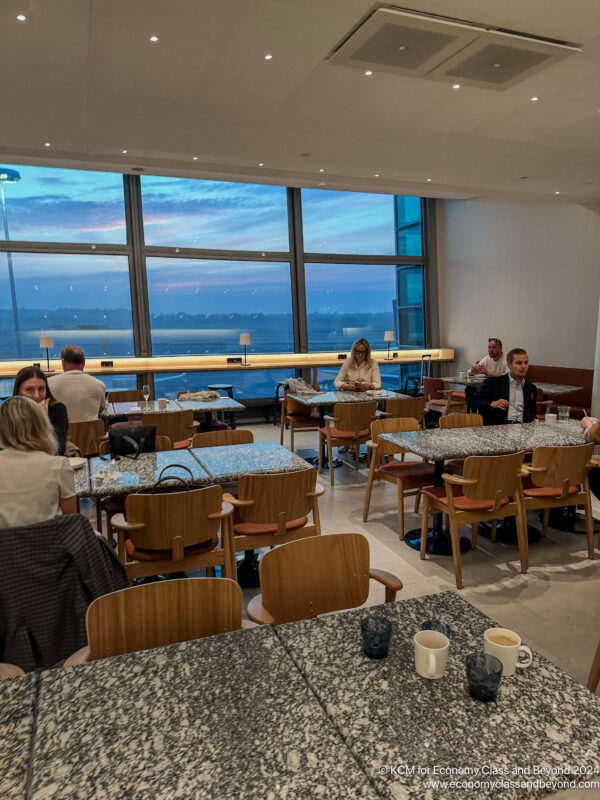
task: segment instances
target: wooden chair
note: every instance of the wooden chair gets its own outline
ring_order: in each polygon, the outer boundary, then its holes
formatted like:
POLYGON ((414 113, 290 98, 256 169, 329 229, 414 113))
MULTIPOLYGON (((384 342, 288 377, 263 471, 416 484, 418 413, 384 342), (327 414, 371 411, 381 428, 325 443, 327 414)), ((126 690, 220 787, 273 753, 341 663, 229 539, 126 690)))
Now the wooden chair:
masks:
MULTIPOLYGON (((225 411, 211 412, 207 411, 205 414, 212 414, 212 420, 210 428, 211 432, 227 430, 229 426, 225 421, 225 411)), ((177 400, 181 399, 185 395, 186 395, 191 391, 205 391, 204 389, 200 390, 201 389, 195 390, 188 389, 184 390, 178 391, 177 396, 177 400)), ((228 392, 229 397, 233 400, 233 392, 228 392)), ((230 413, 230 423, 231 421, 231 415, 230 413)), ((216 388, 214 391, 218 391, 216 388)), ((234 415, 232 419, 235 419, 234 415)))
POLYGON ((231 518, 234 510, 228 502, 224 502, 221 486, 213 486, 180 492, 149 494, 140 493, 128 495, 125 502, 126 520, 122 513, 114 515, 109 523, 118 532, 118 554, 124 565, 130 582, 135 578, 207 567, 222 566, 225 577, 234 577, 234 554, 232 550, 231 518), (217 536, 221 526, 221 547, 217 536))
POLYGON ((587 682, 587 687, 591 692, 595 692, 600 681, 600 642, 599 642, 594 656, 587 682))
POLYGON ((424 505, 422 514, 421 559, 425 559, 426 554, 428 519, 429 513, 441 512, 448 515, 457 588, 463 588, 459 532, 460 524, 472 524, 472 550, 476 547, 478 523, 482 521, 493 521, 503 517, 516 516, 521 570, 524 574, 528 567, 528 546, 525 513, 523 508, 521 478, 526 474, 522 469, 524 452, 499 456, 475 456, 467 458, 464 465, 464 478, 443 473, 444 486, 423 489, 424 505))
POLYGON ((210 447, 230 445, 247 444, 254 442, 254 437, 252 431, 240 429, 231 430, 213 430, 206 432, 198 433, 193 436, 191 447, 196 448, 210 447))
POLYGON ((360 606, 367 600, 369 592, 369 579, 373 578, 385 586, 385 602, 394 602, 397 593, 402 587, 402 582, 394 575, 378 570, 370 570, 369 545, 366 537, 357 533, 339 533, 294 541, 266 553, 261 560, 259 568, 261 593, 250 600, 247 613, 250 619, 258 623, 275 625, 314 617, 320 614, 360 606))
POLYGON ((21 668, 16 665, 4 662, 0 662, 0 679, 5 678, 9 678, 18 676, 22 676, 26 674, 21 668))
MULTIPOLYGON (((455 413, 440 417, 439 422, 440 429, 453 429, 469 427, 478 427, 483 426, 483 420, 480 413, 466 412, 464 413, 455 413)), ((447 461, 445 467, 446 471, 455 474, 462 474, 464 466, 464 458, 455 458, 447 461)))
POLYGON ((139 389, 133 390, 121 390, 108 392, 107 399, 109 403, 124 402, 135 402, 144 401, 143 390, 139 389))
POLYGON ((172 443, 173 449, 183 449, 191 446, 191 438, 198 424, 194 422, 194 411, 191 409, 178 411, 170 412, 151 412, 143 413, 142 418, 142 424, 156 426, 156 435, 167 436, 172 443))
POLYGON ((450 389, 446 389, 443 381, 439 378, 433 378, 423 377, 423 389, 426 400, 426 408, 439 413, 443 416, 447 415, 451 410, 456 411, 466 411, 466 400, 464 392, 456 392, 450 389))
POLYGON ((77 446, 82 456, 85 457, 98 454, 100 443, 104 438, 105 432, 105 425, 103 420, 99 419, 95 419, 90 421, 71 423, 69 424, 68 433, 68 440, 77 446))
POLYGON ((237 582, 226 578, 187 578, 131 587, 97 598, 88 608, 86 616, 87 646, 65 660, 66 666, 153 648, 241 629, 242 625, 242 592, 237 582))
MULTIPOLYGON (((171 442, 169 438, 165 436, 155 436, 155 452, 161 452, 171 450, 172 448, 171 442)), ((110 441, 104 437, 99 446, 99 455, 108 455, 110 452, 110 441)))
POLYGON ((355 470, 359 469, 359 452, 360 444, 366 443, 370 437, 370 425, 375 415, 378 401, 362 402, 338 403, 334 406, 333 417, 325 416, 325 427, 319 429, 319 460, 318 465, 319 473, 322 473, 322 464, 323 448, 326 443, 329 462, 330 484, 334 486, 333 447, 348 446, 355 446, 355 470))
POLYGON ((529 474, 530 481, 526 483, 523 491, 525 511, 532 509, 544 509, 542 534, 546 536, 550 509, 563 506, 583 505, 585 509, 587 546, 589 559, 594 559, 593 521, 588 473, 590 468, 599 466, 592 458, 595 445, 594 442, 577 446, 553 447, 539 447, 534 450, 532 463, 524 466, 525 471, 529 474))
POLYGON ((393 418, 401 417, 404 418, 413 418, 417 419, 420 428, 424 428, 425 424, 424 421, 426 397, 410 397, 406 398, 400 397, 395 398, 390 398, 386 400, 385 411, 377 411, 377 417, 393 418))
POLYGON ((226 493, 222 498, 236 509, 238 521, 233 522, 233 553, 264 547, 271 547, 291 541, 321 534, 318 499, 325 491, 317 482, 317 474, 315 468, 290 473, 242 475, 239 481, 237 499, 226 493), (307 519, 312 513, 312 525, 307 519))
MULTIPOLYGON (((281 399, 280 428, 280 444, 284 445, 284 435, 286 423, 290 429, 290 448, 292 452, 295 450, 294 441, 295 430, 316 431, 319 429, 319 414, 311 411, 309 407, 288 396, 288 390, 284 389, 284 395, 281 399)), ((314 388, 318 391, 319 387, 315 385, 314 388)))
POLYGON ((400 540, 404 540, 404 496, 416 496, 415 513, 417 513, 421 487, 433 485, 434 477, 434 465, 422 462, 404 461, 405 449, 378 438, 380 433, 394 433, 419 430, 419 424, 416 418, 388 418, 374 421, 371 426, 371 440, 367 443, 371 456, 364 504, 363 521, 367 523, 373 482, 375 479, 396 483, 398 504, 398 528, 400 540), (395 460, 395 454, 401 454, 401 462, 395 460), (388 462, 383 461, 388 456, 388 462))

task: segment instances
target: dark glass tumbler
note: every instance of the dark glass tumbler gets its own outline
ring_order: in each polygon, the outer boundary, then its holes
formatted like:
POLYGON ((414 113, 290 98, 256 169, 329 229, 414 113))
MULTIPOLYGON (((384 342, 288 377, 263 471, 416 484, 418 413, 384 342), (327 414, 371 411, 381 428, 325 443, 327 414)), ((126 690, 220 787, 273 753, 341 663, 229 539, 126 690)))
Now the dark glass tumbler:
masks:
POLYGON ((466 667, 469 689, 471 696, 484 702, 490 702, 496 700, 499 684, 501 679, 503 666, 501 661, 496 657, 490 654, 480 653, 471 653, 466 658, 466 667))
POLYGON ((388 653, 392 630, 392 625, 390 621, 381 615, 373 615, 361 619, 361 628, 365 654, 370 657, 376 659, 380 659, 386 657, 388 653))

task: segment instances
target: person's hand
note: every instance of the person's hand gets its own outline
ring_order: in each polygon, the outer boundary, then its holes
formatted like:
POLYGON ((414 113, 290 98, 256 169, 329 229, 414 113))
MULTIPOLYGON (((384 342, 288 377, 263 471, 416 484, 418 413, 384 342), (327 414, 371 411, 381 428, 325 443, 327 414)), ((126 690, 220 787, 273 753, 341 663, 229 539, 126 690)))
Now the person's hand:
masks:
POLYGON ((347 391, 354 391, 356 390, 355 385, 354 383, 347 382, 342 385, 342 390, 347 391))
POLYGON ((43 399, 39 404, 48 415, 48 409, 50 401, 50 398, 46 397, 48 398, 43 399))
POLYGON ((497 400, 490 403, 490 407, 500 410, 504 410, 508 409, 509 405, 509 401, 503 398, 497 400))
POLYGON ((358 389, 363 392, 372 389, 372 384, 365 381, 364 381, 359 385, 358 389))
POLYGON ((582 418, 581 423, 582 428, 587 429, 591 427, 595 424, 595 420, 592 418, 587 416, 582 418))
POLYGON ((474 364, 469 371, 472 375, 479 374, 485 372, 485 368, 478 364, 474 364))

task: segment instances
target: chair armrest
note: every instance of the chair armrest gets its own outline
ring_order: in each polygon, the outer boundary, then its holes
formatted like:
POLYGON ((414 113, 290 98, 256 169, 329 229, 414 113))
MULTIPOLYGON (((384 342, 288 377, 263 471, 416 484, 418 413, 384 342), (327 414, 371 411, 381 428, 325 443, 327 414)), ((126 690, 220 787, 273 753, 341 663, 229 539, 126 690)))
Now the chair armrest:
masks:
POLYGON ((232 514, 234 510, 233 505, 227 501, 223 501, 222 504, 221 511, 212 513, 208 515, 208 519, 222 519, 232 514))
POLYGON ((474 485, 478 482, 473 479, 466 479, 445 473, 443 472, 442 477, 445 482, 457 485, 474 485))
POLYGON ((326 422, 326 423, 335 421, 335 418, 329 415, 324 415, 324 417, 323 417, 326 422))
POLYGON ((366 446, 371 449, 375 449, 379 448, 380 444, 372 440, 370 440, 366 442, 366 446))
POLYGON ((260 594, 253 597, 250 601, 247 608, 247 614, 250 620, 259 624, 266 624, 274 626, 274 617, 266 610, 262 604, 262 595, 260 594))
POLYGON ((385 602, 394 602, 397 593, 403 586, 402 581, 396 576, 391 573, 381 570, 375 569, 371 569, 369 573, 369 577, 377 581, 385 586, 385 602))
POLYGON ((74 653, 65 660, 63 666, 66 667, 87 663, 90 659, 90 650, 89 646, 85 646, 79 650, 74 653))
POLYGON ((528 477, 529 475, 530 474, 525 465, 524 464, 517 476, 519 479, 523 479, 528 477))
POLYGON ((10 663, 4 662, 0 662, 0 679, 12 677, 25 675, 25 672, 21 668, 16 665, 10 663))
POLYGON ((593 468, 598 467, 600 462, 596 461, 593 459, 586 463, 586 467, 591 468, 593 468))
POLYGON ((250 506, 255 504, 255 500, 240 500, 234 497, 229 493, 224 493, 222 498, 224 502, 231 504, 235 508, 241 508, 250 506))
POLYGON ((127 522, 124 517, 123 513, 119 513, 112 516, 110 522, 111 526, 115 528, 116 530, 125 532, 130 531, 140 530, 145 527, 144 523, 135 523, 127 522))
POLYGON ((534 467, 528 464, 524 464, 523 467, 528 473, 540 472, 544 472, 547 471, 547 467, 534 467))
POLYGON ((318 497, 324 494, 325 493, 325 489, 322 485, 317 482, 315 486, 315 490, 312 492, 307 493, 307 497, 318 497))

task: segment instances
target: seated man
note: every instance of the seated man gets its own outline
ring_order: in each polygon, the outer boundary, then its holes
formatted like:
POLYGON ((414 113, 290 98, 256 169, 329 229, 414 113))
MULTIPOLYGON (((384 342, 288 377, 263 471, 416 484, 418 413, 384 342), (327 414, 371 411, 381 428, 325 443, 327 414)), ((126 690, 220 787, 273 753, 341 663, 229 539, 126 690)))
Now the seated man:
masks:
POLYGON ((488 355, 483 358, 469 370, 469 375, 483 374, 489 377, 496 377, 507 373, 507 359, 502 350, 502 343, 500 339, 496 338, 488 338, 488 355))
POLYGON ((106 390, 105 385, 99 380, 88 374, 83 372, 85 364, 85 355, 83 350, 75 345, 67 345, 61 351, 63 373, 50 377, 48 381, 54 398, 66 406, 69 422, 82 422, 97 419, 106 406, 105 398, 106 390))
POLYGON ((470 399, 471 408, 482 414, 484 425, 530 422, 536 420, 536 387, 525 379, 529 366, 528 356, 525 350, 521 348, 515 348, 507 354, 507 360, 509 372, 504 375, 486 379, 470 399))

